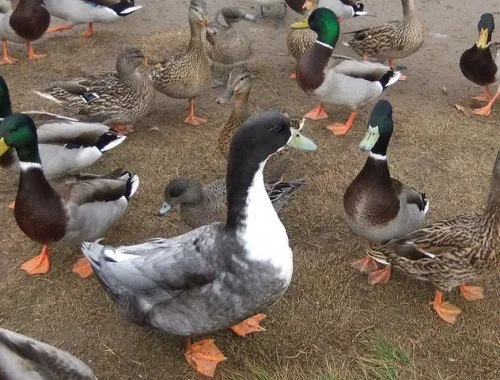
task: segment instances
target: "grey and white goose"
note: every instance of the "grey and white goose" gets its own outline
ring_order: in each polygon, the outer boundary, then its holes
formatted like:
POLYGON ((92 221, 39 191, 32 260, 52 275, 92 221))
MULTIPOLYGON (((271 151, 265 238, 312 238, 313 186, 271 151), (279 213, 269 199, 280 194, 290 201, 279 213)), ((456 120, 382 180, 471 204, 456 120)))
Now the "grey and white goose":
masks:
POLYGON ((227 171, 227 195, 228 209, 226 222, 215 223, 195 229, 183 235, 169 239, 157 238, 137 245, 112 247, 95 243, 82 243, 82 251, 91 263, 95 273, 105 290, 116 302, 123 316, 136 324, 150 326, 169 333, 189 337, 185 355, 189 363, 204 375, 213 376, 217 362, 226 359, 210 339, 191 344, 189 336, 207 334, 230 327, 240 336, 263 329, 257 323, 264 315, 255 315, 274 303, 283 295, 291 280, 293 267, 293 256, 286 231, 272 206, 264 185, 263 170, 269 157, 288 146, 307 151, 315 151, 316 145, 291 127, 289 118, 276 111, 266 111, 249 118, 233 137, 227 171))
POLYGON ((2 328, 0 328, 0 370, 1 378, 5 380, 28 379, 69 379, 92 380, 96 379, 96 377, 88 366, 80 360, 69 353, 50 345, 2 328))

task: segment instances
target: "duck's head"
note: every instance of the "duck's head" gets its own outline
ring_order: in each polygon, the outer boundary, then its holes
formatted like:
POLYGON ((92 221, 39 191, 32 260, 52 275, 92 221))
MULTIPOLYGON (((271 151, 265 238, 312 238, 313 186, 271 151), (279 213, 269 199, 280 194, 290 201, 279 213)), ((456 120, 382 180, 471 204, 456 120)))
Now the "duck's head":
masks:
POLYGON ((478 26, 479 36, 476 44, 478 48, 486 48, 491 40, 495 25, 494 24, 494 19, 492 13, 486 13, 481 16, 478 26))
POLYGON ((329 9, 325 8, 316 8, 311 14, 307 20, 300 21, 291 25, 292 28, 297 29, 309 28, 318 34, 317 40, 332 47, 334 47, 339 37, 340 31, 340 27, 338 19, 335 13, 329 9))
POLYGON ((364 151, 370 151, 375 154, 385 156, 386 154, 387 147, 393 131, 392 108, 391 104, 386 100, 380 100, 375 105, 371 113, 365 136, 359 145, 359 148, 364 151))
POLYGON ((172 208, 184 204, 195 204, 201 201, 202 197, 202 186, 200 182, 194 179, 182 177, 178 177, 169 182, 166 187, 164 193, 164 202, 158 213, 159 217, 164 215, 172 208))
POLYGON ((224 104, 230 99, 234 96, 239 97, 249 93, 251 89, 251 75, 249 71, 243 66, 232 69, 228 79, 226 90, 216 101, 219 104, 224 104))
POLYGON ((116 66, 116 70, 121 77, 123 75, 128 76, 139 70, 140 71, 150 66, 147 60, 141 50, 136 47, 127 47, 120 52, 117 57, 116 66))
POLYGON ((27 162, 39 162, 38 152, 37 133, 36 127, 32 119, 28 115, 16 113, 5 118, 0 125, 0 157, 4 155, 10 148, 15 148, 17 152, 20 161, 27 162))
POLYGON ((210 18, 206 4, 204 0, 191 0, 189 8, 188 17, 190 23, 201 25, 203 28, 210 22, 210 18))
POLYGON ((317 2, 317 0, 285 0, 286 3, 291 9, 300 14, 304 14, 315 6, 317 2))
POLYGON ((6 82, 2 76, 0 74, 0 118, 4 118, 8 116, 12 113, 11 102, 8 87, 6 82))

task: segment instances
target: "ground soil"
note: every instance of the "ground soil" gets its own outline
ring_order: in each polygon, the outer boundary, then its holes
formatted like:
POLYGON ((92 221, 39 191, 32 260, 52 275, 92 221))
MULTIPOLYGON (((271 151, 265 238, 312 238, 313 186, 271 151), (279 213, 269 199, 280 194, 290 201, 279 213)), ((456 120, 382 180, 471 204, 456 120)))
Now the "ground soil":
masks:
MULTIPOLYGON (((284 298, 267 312, 266 332, 242 339, 225 330, 213 336, 229 360, 219 367, 237 369, 247 360, 258 363, 264 360, 279 365, 298 365, 315 371, 330 366, 347 369, 362 350, 363 337, 369 330, 380 333, 410 350, 414 366, 413 377, 429 379, 500 379, 499 357, 500 293, 497 280, 484 282, 486 299, 467 303, 456 291, 446 296, 464 311, 454 327, 441 322, 427 302, 434 296, 434 287, 396 273, 387 286, 373 287, 348 265, 352 260, 363 256, 366 243, 352 234, 343 220, 342 194, 362 166, 367 155, 356 148, 365 131, 371 104, 364 104, 354 127, 346 136, 336 137, 324 127, 330 122, 346 120, 349 110, 342 107, 328 107, 329 121, 307 122, 303 133, 317 141, 320 150, 313 154, 294 154, 288 177, 307 177, 307 184, 280 215, 293 245, 295 270, 291 285, 284 298)), ((500 145, 500 103, 490 118, 466 117, 455 109, 454 104, 476 105, 467 100, 481 91, 460 74, 458 63, 461 52, 475 42, 477 20, 484 11, 496 11, 475 0, 416 0, 416 6, 429 31, 422 50, 401 62, 410 81, 392 86, 384 96, 394 105, 395 130, 388 153, 392 175, 427 193, 432 203, 428 221, 480 210, 484 203, 493 162, 500 145)), ((3 227, 0 233, 0 326, 26 334, 69 351, 88 362, 100 379, 186 379, 199 378, 182 358, 182 339, 133 325, 123 320, 94 277, 84 281, 70 272, 71 265, 79 255, 78 249, 57 250, 54 254, 50 274, 29 278, 18 266, 41 248, 18 229, 12 211, 0 206, 3 227)), ((230 113, 230 104, 222 108, 213 101, 223 90, 207 90, 198 100, 198 114, 209 116, 209 123, 198 128, 183 124, 186 102, 159 95, 152 114, 136 125, 136 132, 121 146, 108 154, 90 170, 101 174, 121 165, 141 176, 141 187, 125 215, 105 236, 108 244, 129 244, 160 236, 175 236, 188 230, 175 213, 161 219, 155 215, 161 204, 164 184, 177 175, 188 175, 207 182, 224 176, 225 162, 213 154, 220 126, 230 113)), ((154 58, 182 50, 187 42, 187 1, 143 0, 144 9, 114 25, 96 25, 97 34, 89 40, 81 37, 84 27, 45 37, 34 45, 37 51, 49 54, 45 60, 27 62, 23 46, 11 44, 12 55, 21 58, 18 64, 0 69, 9 84, 15 110, 41 109, 65 112, 32 94, 55 79, 112 70, 116 55, 124 45, 138 45, 154 58)), ((297 116, 304 114, 314 104, 288 76, 295 63, 284 44, 290 23, 300 18, 290 10, 284 20, 270 19, 258 24, 240 24, 253 40, 258 51, 248 68, 256 75, 250 100, 251 110, 275 107, 297 116)), ((398 0, 377 1, 365 0, 366 9, 376 16, 343 21, 342 31, 351 31, 401 17, 401 5, 398 0)), ((0 183, 1 205, 14 198, 16 178, 4 177, 0 183)), ((228 3, 221 0, 206 0, 211 12, 228 3)), ((355 54, 339 43, 336 51, 343 54, 355 54)), ((234 2, 251 9, 252 0, 234 2)), ((280 6, 269 13, 279 16, 280 6)))

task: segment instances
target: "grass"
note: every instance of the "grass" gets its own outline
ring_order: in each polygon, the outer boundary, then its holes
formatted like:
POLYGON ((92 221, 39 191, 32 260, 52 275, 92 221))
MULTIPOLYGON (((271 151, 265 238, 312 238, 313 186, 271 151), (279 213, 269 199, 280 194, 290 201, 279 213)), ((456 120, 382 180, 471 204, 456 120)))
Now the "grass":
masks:
POLYGON ((390 341, 387 337, 380 333, 368 334, 363 344, 364 352, 353 359, 348 368, 336 368, 327 363, 322 371, 313 371, 309 368, 293 363, 284 363, 280 365, 269 362, 258 363, 247 361, 243 362, 243 367, 239 370, 226 370, 222 372, 222 378, 229 380, 344 380, 364 379, 391 380, 416 378, 415 367, 409 351, 398 344, 390 341))

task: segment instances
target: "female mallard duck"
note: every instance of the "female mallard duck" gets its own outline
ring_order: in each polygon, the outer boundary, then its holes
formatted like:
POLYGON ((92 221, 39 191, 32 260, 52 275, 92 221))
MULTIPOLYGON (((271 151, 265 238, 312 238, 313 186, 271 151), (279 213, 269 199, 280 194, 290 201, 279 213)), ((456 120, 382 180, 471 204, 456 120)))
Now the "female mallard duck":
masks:
POLYGON ((241 126, 248 117, 248 100, 252 84, 250 72, 244 67, 240 67, 232 70, 229 76, 226 90, 222 96, 217 99, 217 104, 223 104, 233 97, 235 98, 234 105, 228 120, 222 127, 218 140, 217 150, 221 156, 227 158, 229 150, 229 146, 235 130, 241 126))
MULTIPOLYGON (((126 137, 114 131, 104 124, 87 122, 79 122, 78 120, 44 112, 30 111, 26 112, 34 121, 37 127, 38 141, 38 148, 45 176, 49 178, 57 177, 65 174, 77 172, 91 165, 101 157, 102 153, 119 145, 124 141, 126 137)), ((11 101, 8 88, 4 79, 0 74, 0 120, 12 114, 11 101)), ((20 168, 15 150, 10 150, 0 158, 0 166, 18 172, 20 168)))
POLYGON ((443 301, 443 292, 448 292, 459 286, 462 295, 468 300, 484 299, 482 287, 466 285, 467 283, 489 275, 496 276, 500 275, 500 262, 498 254, 500 249, 500 151, 498 151, 494 166, 489 193, 484 211, 479 215, 468 215, 455 217, 432 224, 401 238, 391 241, 385 245, 373 247, 368 253, 377 261, 394 266, 409 275, 417 279, 430 282, 438 288, 433 304, 433 308, 442 319, 449 323, 454 323, 461 310, 455 306, 443 301))
MULTIPOLYGON (((44 245, 40 255, 24 263, 21 268, 31 274, 47 273, 50 268, 48 243, 60 246, 71 246, 89 239, 96 239, 102 236, 106 231, 124 212, 128 205, 128 200, 135 192, 139 183, 138 177, 120 169, 106 176, 77 175, 54 187, 48 182, 43 172, 38 148, 36 127, 32 119, 24 114, 14 114, 4 119, 0 126, 0 157, 14 147, 20 162, 20 177, 14 212, 18 226, 30 238, 44 245)), ((79 260, 72 270, 85 278, 93 272, 85 261, 79 260)))
MULTIPOLYGON (((159 238, 134 246, 106 247, 96 243, 84 243, 81 248, 85 256, 90 260, 96 275, 106 291, 114 299, 125 318, 140 325, 147 325, 169 333, 186 336, 206 334, 235 325, 232 330, 240 335, 263 330, 257 323, 263 318, 262 314, 249 318, 275 302, 283 295, 291 280, 293 265, 293 258, 286 231, 273 208, 263 182, 263 169, 269 157, 286 146, 312 151, 317 146, 310 140, 291 128, 289 118, 275 111, 266 111, 248 119, 233 137, 227 172, 227 218, 225 223, 215 223, 195 229, 183 235, 170 239, 159 238)), ((189 338, 185 355, 189 363, 205 375, 213 376, 216 364, 225 358, 211 340, 205 340, 191 345, 189 338)))
POLYGON ((153 71, 153 80, 156 89, 161 92, 170 97, 180 99, 189 99, 188 115, 184 122, 190 124, 197 126, 208 121, 194 115, 195 103, 195 98, 199 96, 202 90, 209 84, 211 76, 211 63, 204 51, 201 32, 207 23, 209 18, 207 8, 204 0, 191 0, 188 15, 189 22, 191 33, 190 42, 187 51, 181 54, 171 56, 164 59, 153 71))
POLYGON ((494 23, 493 14, 487 13, 482 15, 478 24, 479 36, 478 40, 474 46, 464 52, 460 59, 460 67, 463 74, 466 78, 476 84, 484 87, 484 91, 483 95, 472 98, 476 100, 490 102, 484 107, 474 110, 476 114, 484 116, 489 116, 491 112, 491 108, 500 96, 500 83, 496 94, 492 99, 488 87, 500 81, 500 43, 491 41, 493 30, 494 32, 494 23))
POLYGON ((136 48, 126 48, 117 57, 116 72, 105 73, 89 77, 57 82, 47 89, 34 92, 39 95, 73 110, 80 115, 90 120, 104 123, 125 134, 134 130, 130 124, 135 123, 149 112, 155 98, 155 92, 151 77, 150 69, 142 52, 136 48))
POLYGON ((3 0, 0 3, 0 38, 3 45, 3 57, 0 61, 0 65, 13 64, 18 60, 9 55, 8 50, 8 41, 18 43, 27 44, 27 49, 28 59, 33 60, 45 57, 43 54, 35 54, 32 46, 32 42, 40 38, 45 32, 49 26, 50 22, 50 15, 43 4, 43 0, 13 0, 9 1, 3 0))
POLYGON ((71 22, 68 24, 55 26, 48 29, 47 33, 62 31, 71 29, 76 25, 88 23, 88 30, 82 35, 85 37, 91 37, 94 33, 93 23, 109 23, 114 22, 142 8, 141 4, 136 6, 134 0, 43 0, 48 12, 53 16, 71 22))
POLYGON ((426 33, 425 27, 420 21, 416 14, 413 0, 402 0, 403 14, 403 20, 391 21, 381 25, 347 33, 349 34, 354 33, 354 38, 345 44, 351 47, 354 51, 365 59, 372 57, 389 60, 389 66, 393 68, 395 67, 394 59, 408 57, 420 49, 424 42, 426 33))
MULTIPOLYGON (((194 228, 213 223, 223 221, 227 215, 227 203, 226 182, 223 180, 217 180, 207 185, 203 185, 195 179, 182 177, 177 177, 168 183, 164 192, 164 202, 158 213, 159 216, 163 216, 174 207, 179 206, 179 212, 181 220, 186 224, 194 228)), ((268 180, 265 181, 266 190, 277 213, 280 211, 297 189, 305 183, 305 179, 300 179, 289 181, 282 181, 283 175, 289 162, 288 160, 284 160, 278 167, 268 180)))
POLYGON ((97 379, 90 368, 80 360, 69 353, 52 346, 17 333, 1 328, 0 329, 0 372, 4 380, 25 379, 70 379, 93 380, 97 379))
POLYGON ((353 125, 357 113, 356 108, 360 103, 377 97, 389 86, 398 81, 401 74, 380 63, 362 62, 344 56, 336 56, 331 60, 333 49, 339 37, 340 29, 338 19, 334 12, 325 8, 318 8, 311 13, 308 19, 291 25, 295 28, 305 28, 309 27, 319 35, 313 47, 300 58, 296 70, 298 83, 303 90, 321 103, 314 109, 307 113, 304 117, 316 120, 328 117, 325 113, 323 103, 345 105, 349 106, 352 110, 348 120, 345 124, 335 123, 326 127, 337 135, 345 134, 353 125))
MULTIPOLYGON (((387 149, 393 129, 392 110, 391 104, 385 100, 381 100, 374 106, 369 120, 367 133, 358 147, 363 150, 369 150, 370 154, 362 170, 350 184, 344 194, 343 202, 346 221, 354 233, 372 243, 380 244, 405 235, 416 230, 420 225, 429 209, 429 202, 425 195, 404 184, 390 176, 386 155, 387 149)), ((376 264, 371 257, 354 262, 354 267, 364 273, 368 273, 370 284, 386 284, 390 277, 390 266, 379 271, 376 264)))

